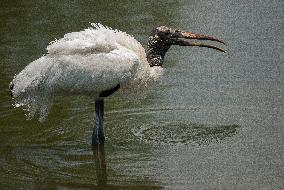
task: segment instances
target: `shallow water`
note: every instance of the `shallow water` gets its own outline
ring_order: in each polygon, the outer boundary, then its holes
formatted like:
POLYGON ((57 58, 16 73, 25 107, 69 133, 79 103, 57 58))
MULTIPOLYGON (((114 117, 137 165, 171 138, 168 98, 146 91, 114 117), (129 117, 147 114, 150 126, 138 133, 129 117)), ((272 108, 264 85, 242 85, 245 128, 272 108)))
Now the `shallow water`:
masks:
POLYGON ((125 1, 121 3, 110 1, 28 1, 1 1, 0 12, 1 35, 0 54, 0 178, 1 189, 234 189, 283 189, 283 91, 284 87, 283 62, 283 16, 284 2, 279 0, 272 1, 260 0, 252 3, 247 1, 230 2, 222 0, 214 1, 155 1, 146 3, 142 1, 125 1), (46 122, 42 124, 35 120, 27 121, 23 110, 13 108, 8 89, 8 85, 12 78, 30 62, 42 56, 49 42, 61 37, 67 32, 78 31, 89 26, 89 22, 100 22, 134 35, 145 46, 149 31, 160 24, 217 36, 227 42, 228 53, 224 54, 207 49, 195 48, 173 47, 166 57, 164 77, 159 85, 152 89, 145 90, 141 93, 124 96, 118 93, 106 101, 105 129, 107 138, 105 147, 98 147, 94 150, 90 147, 92 128, 92 113, 94 109, 94 102, 91 98, 81 97, 57 97, 46 122))

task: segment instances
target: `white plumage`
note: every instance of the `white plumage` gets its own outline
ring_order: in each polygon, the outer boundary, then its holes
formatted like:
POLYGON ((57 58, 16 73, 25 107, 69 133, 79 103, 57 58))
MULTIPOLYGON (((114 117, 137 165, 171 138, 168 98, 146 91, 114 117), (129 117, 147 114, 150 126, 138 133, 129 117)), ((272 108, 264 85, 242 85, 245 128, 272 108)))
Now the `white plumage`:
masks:
POLYGON ((23 105, 27 105, 30 112, 29 116, 32 118, 36 111, 40 110, 40 120, 44 119, 48 112, 48 108, 51 103, 54 96, 59 95, 89 95, 97 98, 100 92, 111 89, 120 84, 122 88, 127 84, 127 86, 132 85, 138 86, 157 79, 160 75, 162 71, 162 67, 150 67, 146 59, 145 51, 141 44, 131 36, 123 32, 106 27, 100 24, 91 24, 91 27, 82 31, 65 34, 63 38, 52 42, 47 48, 47 54, 29 64, 29 65, 14 78, 12 92, 18 106, 23 105))

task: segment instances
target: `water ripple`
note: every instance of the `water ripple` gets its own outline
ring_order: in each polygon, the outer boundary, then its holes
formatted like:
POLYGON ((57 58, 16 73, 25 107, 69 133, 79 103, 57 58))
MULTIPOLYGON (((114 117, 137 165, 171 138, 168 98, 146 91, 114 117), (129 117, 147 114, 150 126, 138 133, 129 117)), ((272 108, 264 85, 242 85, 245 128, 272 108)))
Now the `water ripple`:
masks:
POLYGON ((134 136, 138 137, 142 141, 148 143, 152 143, 183 144, 189 144, 189 143, 201 145, 202 144, 207 144, 211 142, 218 142, 228 137, 235 135, 238 131, 239 125, 210 125, 194 123, 190 123, 174 121, 169 122, 153 122, 149 124, 146 124, 135 127, 131 130, 134 136))

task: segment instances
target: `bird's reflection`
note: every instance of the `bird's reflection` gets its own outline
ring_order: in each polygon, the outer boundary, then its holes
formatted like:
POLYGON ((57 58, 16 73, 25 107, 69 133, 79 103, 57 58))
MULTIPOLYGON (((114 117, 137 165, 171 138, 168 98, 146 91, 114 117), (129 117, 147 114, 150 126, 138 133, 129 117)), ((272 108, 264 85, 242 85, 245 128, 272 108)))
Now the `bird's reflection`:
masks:
POLYGON ((105 149, 104 144, 98 144, 100 145, 96 145, 92 146, 92 148, 94 156, 96 166, 97 184, 95 187, 95 189, 107 190, 116 190, 120 189, 129 190, 139 190, 158 189, 162 189, 162 187, 154 185, 148 184, 149 182, 140 182, 146 184, 144 185, 138 184, 128 185, 130 184, 124 185, 120 185, 108 184, 107 177, 107 167, 105 157, 105 149))
POLYGON ((92 146, 94 156, 95 160, 96 167, 97 181, 97 186, 103 188, 107 186, 107 172, 105 158, 105 153, 104 144, 98 144, 100 145, 96 145, 92 146))

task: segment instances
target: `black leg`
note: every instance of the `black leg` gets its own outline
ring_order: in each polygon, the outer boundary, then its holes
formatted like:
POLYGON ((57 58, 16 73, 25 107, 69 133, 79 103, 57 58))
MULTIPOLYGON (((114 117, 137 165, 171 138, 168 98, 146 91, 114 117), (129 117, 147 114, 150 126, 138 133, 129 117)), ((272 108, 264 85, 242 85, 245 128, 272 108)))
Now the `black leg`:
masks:
POLYGON ((94 145, 103 144, 105 139, 103 126, 104 108, 104 101, 103 99, 99 99, 95 101, 95 106, 94 121, 94 125, 92 137, 92 145, 94 145))

